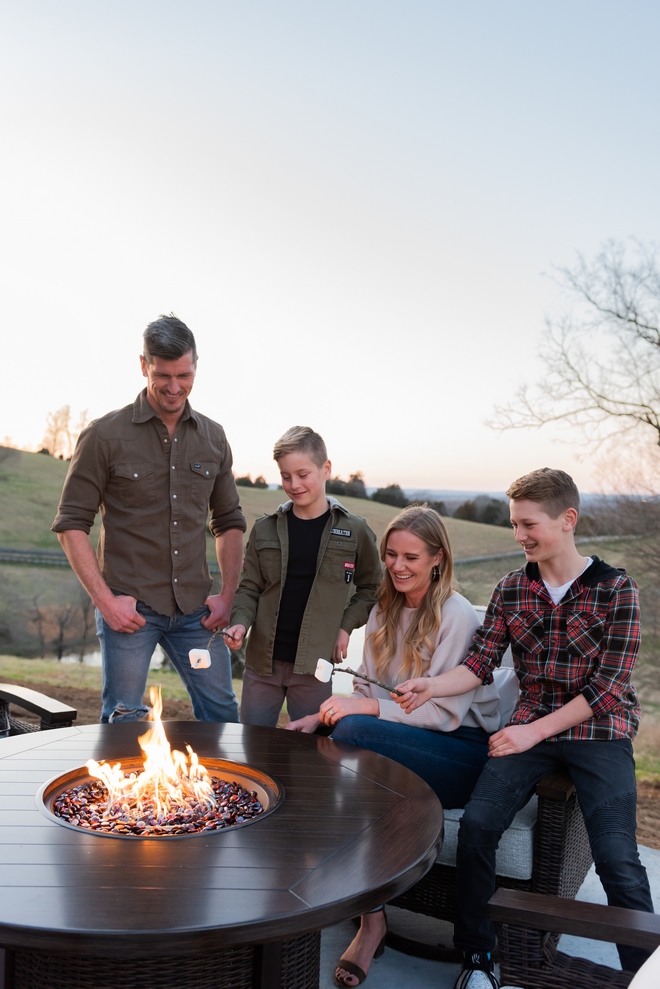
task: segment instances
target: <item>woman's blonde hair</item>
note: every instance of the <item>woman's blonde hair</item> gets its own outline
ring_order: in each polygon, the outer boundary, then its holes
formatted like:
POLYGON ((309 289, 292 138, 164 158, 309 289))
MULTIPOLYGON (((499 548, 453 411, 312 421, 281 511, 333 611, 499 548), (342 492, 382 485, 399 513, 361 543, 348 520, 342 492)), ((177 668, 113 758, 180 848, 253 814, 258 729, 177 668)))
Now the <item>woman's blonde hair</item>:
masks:
MULTIPOLYGON (((405 634, 402 645, 402 661, 397 675, 400 680, 420 676, 430 663, 441 622, 443 604, 456 588, 453 573, 452 551, 447 531, 440 515, 425 504, 407 508, 391 521, 382 538, 380 546, 380 557, 385 562, 388 539, 394 531, 410 531, 424 542, 430 555, 435 557, 441 550, 444 554, 438 566, 439 574, 431 583, 405 634)), ((402 618, 405 605, 405 594, 395 589, 389 572, 386 568, 378 592, 377 606, 381 625, 369 637, 378 677, 386 676, 389 665, 397 650, 397 634, 402 618)))

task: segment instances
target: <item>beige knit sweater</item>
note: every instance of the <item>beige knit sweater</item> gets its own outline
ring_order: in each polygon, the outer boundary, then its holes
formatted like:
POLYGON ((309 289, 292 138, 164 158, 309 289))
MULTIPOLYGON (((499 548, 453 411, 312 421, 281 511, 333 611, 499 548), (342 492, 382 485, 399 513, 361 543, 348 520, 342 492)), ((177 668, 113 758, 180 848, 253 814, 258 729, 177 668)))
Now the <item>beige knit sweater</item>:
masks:
MULTIPOLYGON (((364 696, 378 699, 381 719, 439 731, 452 731, 460 726, 481 727, 491 734, 499 728, 499 694, 494 682, 457 696, 433 698, 408 715, 382 688, 354 678, 354 696, 364 696)), ((441 623, 431 661, 423 676, 436 676, 460 664, 467 653, 475 631, 481 622, 472 605, 460 593, 454 592, 443 606, 441 623)), ((359 671, 394 686, 404 678, 400 672, 402 640, 416 609, 405 608, 397 639, 399 648, 386 673, 377 675, 369 637, 380 625, 377 606, 372 609, 366 626, 363 658, 359 671)))

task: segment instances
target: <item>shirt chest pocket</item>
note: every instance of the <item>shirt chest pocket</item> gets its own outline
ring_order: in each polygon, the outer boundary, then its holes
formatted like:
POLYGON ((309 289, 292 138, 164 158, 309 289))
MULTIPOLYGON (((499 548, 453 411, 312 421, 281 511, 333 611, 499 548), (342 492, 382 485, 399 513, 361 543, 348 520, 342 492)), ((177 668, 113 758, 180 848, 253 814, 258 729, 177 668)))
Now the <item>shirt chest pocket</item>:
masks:
POLYGON ((331 536, 326 548, 319 570, 320 576, 349 585, 353 584, 357 552, 357 543, 354 539, 331 536))
POLYGON ((596 614, 574 614, 568 616, 566 623, 567 651, 569 655, 584 659, 592 659, 597 655, 601 647, 604 632, 605 622, 604 617, 596 614))
POLYGON ((508 623, 513 646, 519 651, 527 653, 537 653, 543 649, 545 630, 543 620, 536 612, 517 612, 510 616, 508 623))
POLYGON ((154 473, 154 464, 147 462, 138 462, 134 463, 116 464, 114 471, 119 490, 119 498, 123 506, 129 508, 147 507, 155 502, 154 473))
POLYGON ((211 496, 215 481, 220 469, 218 464, 214 462, 196 461, 192 461, 190 464, 191 499, 194 504, 203 509, 208 509, 211 496))
POLYGON ((279 541, 270 541, 257 542, 256 549, 262 576, 267 583, 276 583, 281 580, 282 560, 281 547, 279 541))

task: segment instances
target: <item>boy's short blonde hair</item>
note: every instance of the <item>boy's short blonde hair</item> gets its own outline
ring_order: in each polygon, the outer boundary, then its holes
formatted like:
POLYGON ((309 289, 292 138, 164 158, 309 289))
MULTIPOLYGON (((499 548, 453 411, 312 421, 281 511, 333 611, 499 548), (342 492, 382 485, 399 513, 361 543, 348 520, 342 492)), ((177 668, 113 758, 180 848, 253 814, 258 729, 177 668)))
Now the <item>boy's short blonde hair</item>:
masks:
POLYGON ((323 467, 328 458, 326 445, 322 437, 308 426, 294 426, 287 430, 274 445, 273 457, 277 462, 286 455, 295 452, 302 452, 307 453, 318 467, 323 467))
POLYGON ((526 474, 514 481, 505 494, 512 500, 528 499, 537 503, 551 518, 556 519, 560 514, 568 509, 573 507, 579 514, 580 506, 580 496, 576 485, 571 476, 562 470, 544 467, 526 474))

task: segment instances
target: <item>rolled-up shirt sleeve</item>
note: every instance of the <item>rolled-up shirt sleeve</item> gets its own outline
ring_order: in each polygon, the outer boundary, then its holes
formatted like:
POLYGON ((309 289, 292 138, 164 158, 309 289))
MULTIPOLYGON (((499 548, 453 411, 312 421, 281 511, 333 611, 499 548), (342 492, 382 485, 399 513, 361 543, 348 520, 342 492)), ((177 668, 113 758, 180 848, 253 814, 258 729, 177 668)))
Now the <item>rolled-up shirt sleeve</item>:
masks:
POLYGON ((108 459, 104 441, 95 423, 92 423, 81 432, 74 452, 63 488, 59 508, 51 529, 56 532, 79 530, 89 534, 102 501, 109 476, 108 459))
POLYGON ((509 634, 503 611, 499 585, 495 588, 487 608, 483 624, 476 629, 470 649, 462 664, 478 677, 485 686, 493 682, 493 670, 499 666, 509 644, 509 634))
POLYGON ((216 538, 231 529, 238 529, 244 533, 247 529, 247 521, 241 509, 238 491, 232 471, 233 459, 230 445, 225 440, 225 454, 215 481, 209 502, 210 512, 209 526, 212 533, 216 538))
POLYGON ((622 698, 629 693, 631 686, 631 677, 639 648, 641 633, 639 601, 636 585, 630 578, 626 578, 620 587, 613 592, 610 600, 603 639, 596 670, 582 690, 582 694, 589 704, 595 716, 606 714, 620 707, 622 698))

